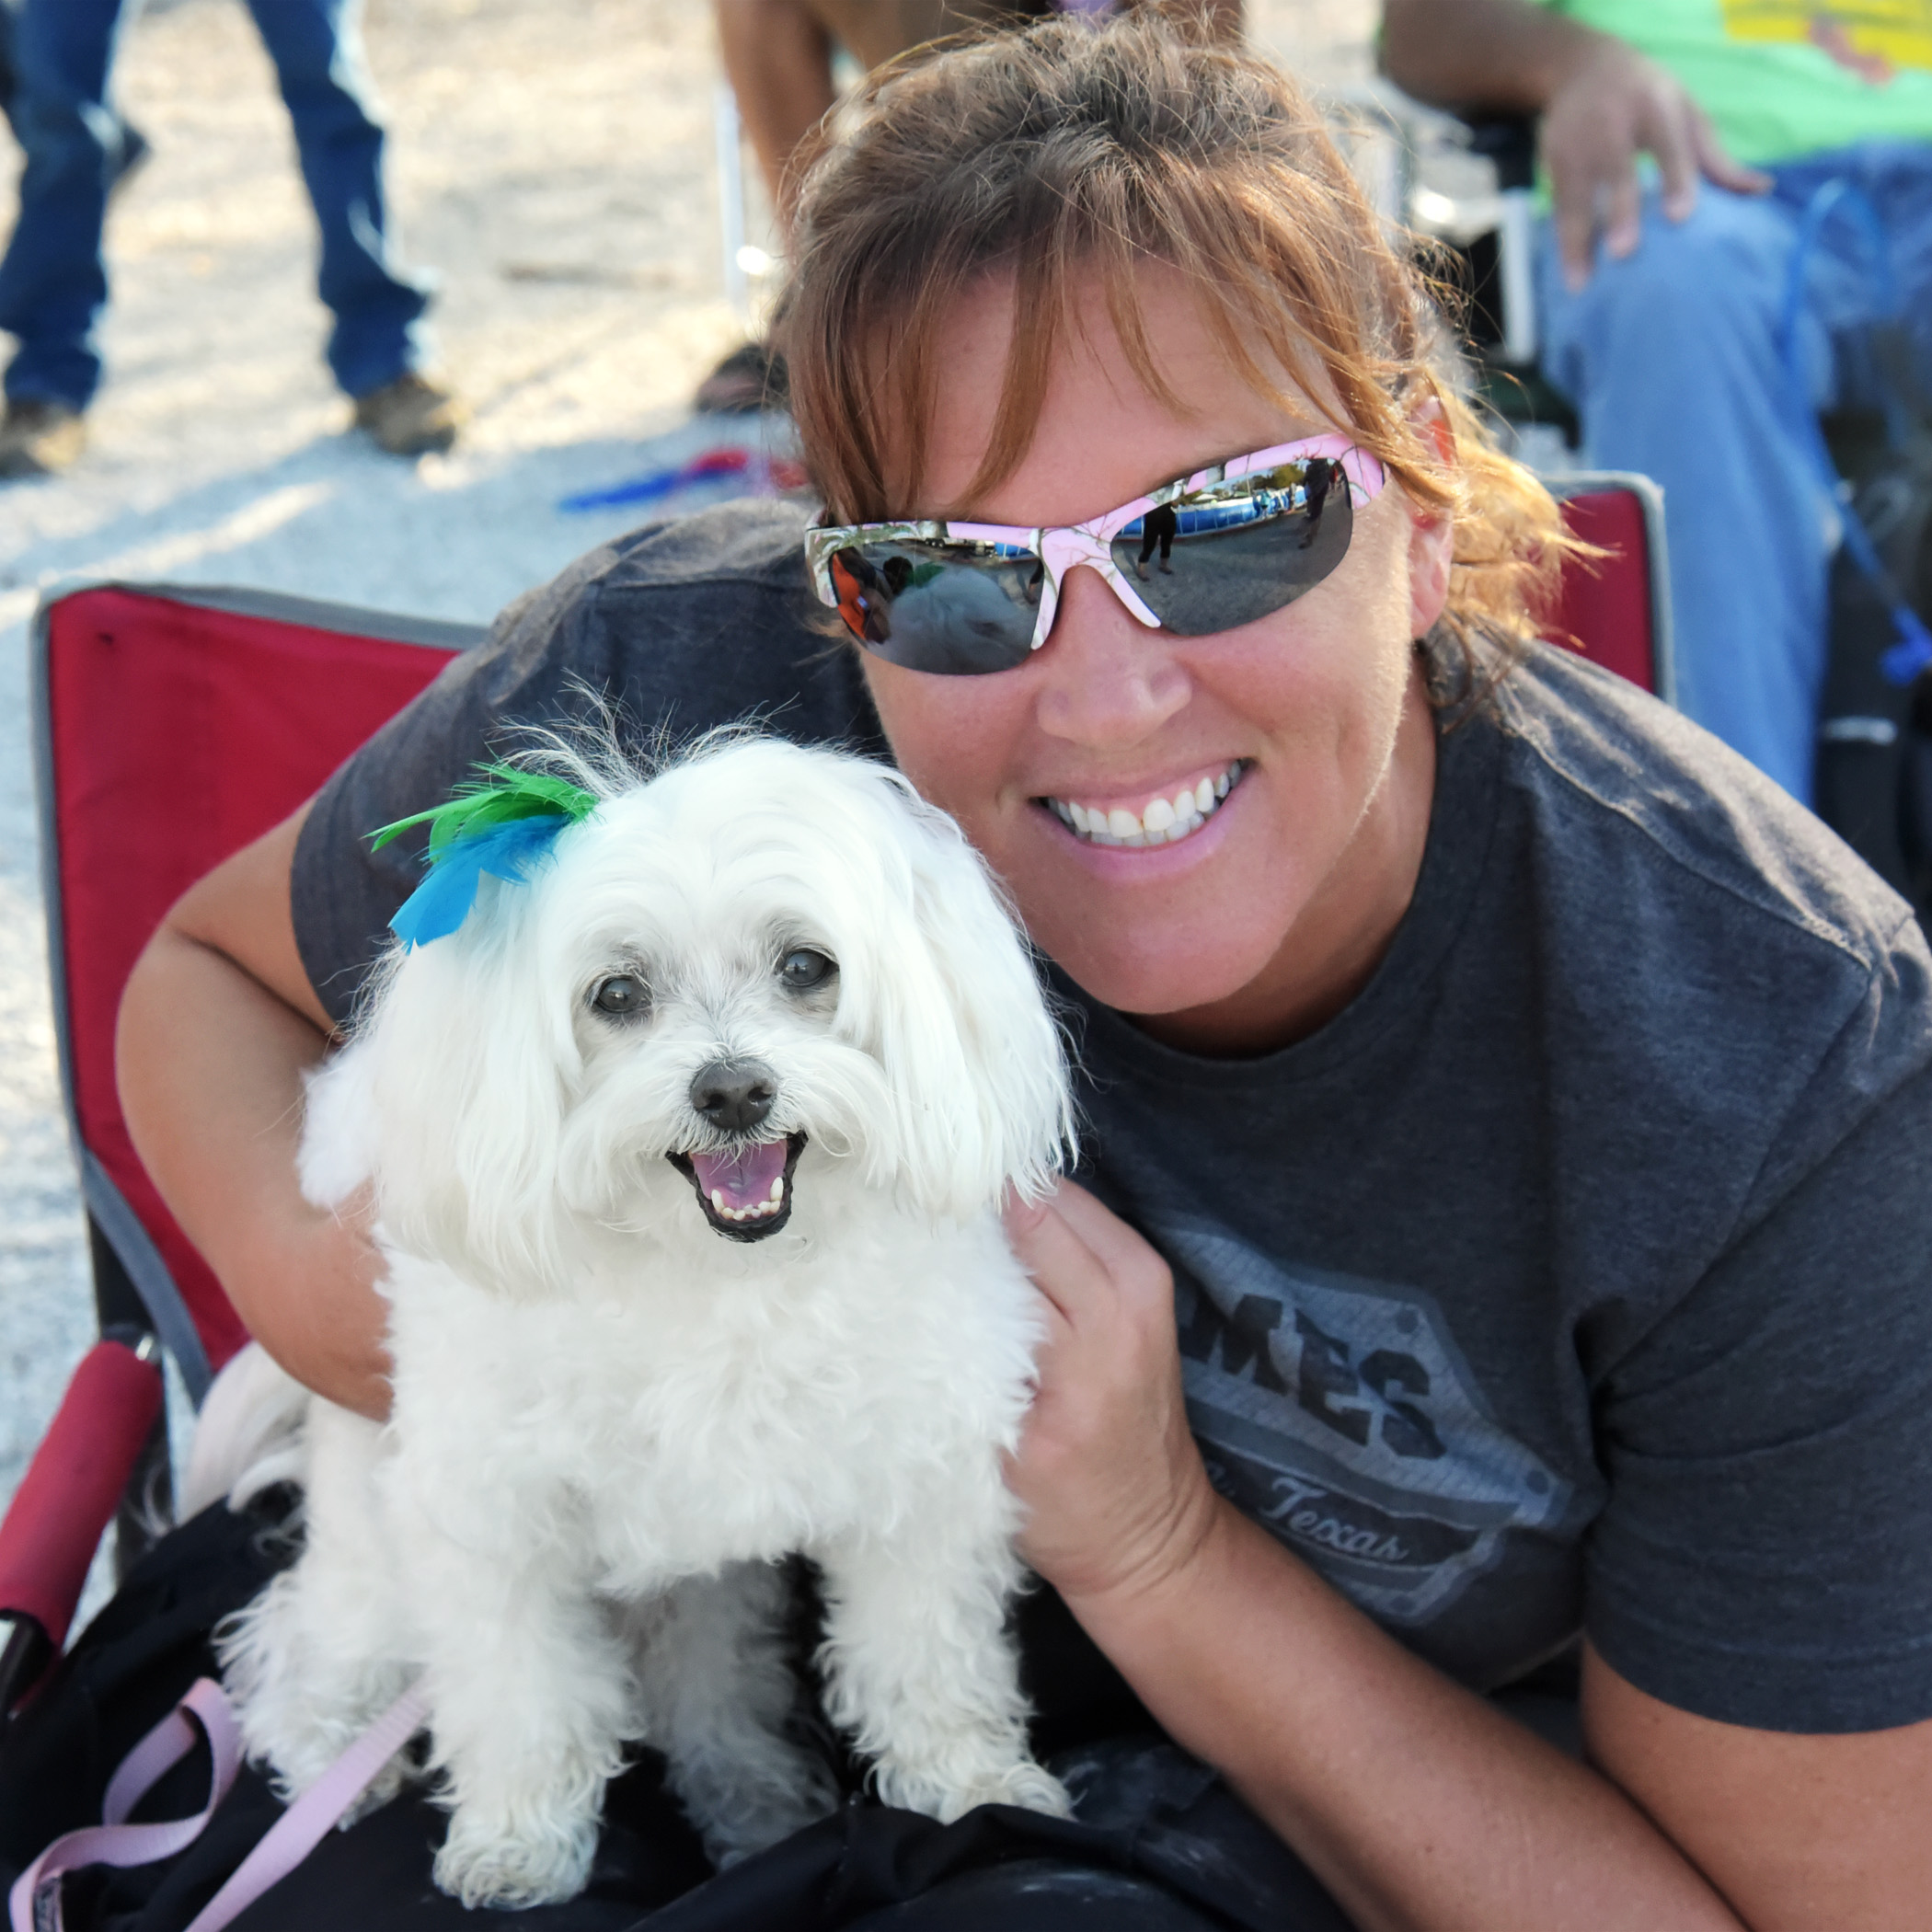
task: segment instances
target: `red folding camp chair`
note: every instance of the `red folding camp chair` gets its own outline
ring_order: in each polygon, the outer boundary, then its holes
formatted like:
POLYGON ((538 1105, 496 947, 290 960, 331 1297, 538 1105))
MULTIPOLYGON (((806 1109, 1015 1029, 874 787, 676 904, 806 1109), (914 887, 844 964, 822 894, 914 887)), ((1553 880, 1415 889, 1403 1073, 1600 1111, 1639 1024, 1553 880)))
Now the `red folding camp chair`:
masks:
MULTIPOLYGON (((61 1073, 88 1227, 102 1340, 82 1364, 0 1532, 0 1714, 18 1700, 63 1643, 101 1533, 125 1494, 165 1502, 166 1459, 156 1343, 172 1353, 192 1401, 247 1336, 217 1282, 169 1214, 134 1153, 115 1090, 112 1046, 119 999, 134 960, 170 904, 194 880, 294 810, 350 753, 482 632, 255 592, 107 583, 64 592, 42 606, 34 629, 34 697, 44 882, 61 1073)), ((1611 554, 1602 564, 1569 572, 1551 629, 1635 682, 1669 696, 1669 635, 1661 598, 1661 501, 1643 478, 1572 477, 1561 491, 1572 528, 1611 554)), ((123 1568, 147 1539, 146 1511, 121 1510, 116 1553, 123 1568)))
POLYGON ((113 1047, 117 1006, 134 960, 170 904, 194 880, 297 808, 349 753, 483 632, 472 627, 411 620, 260 592, 104 584, 65 592, 42 606, 33 629, 32 674, 43 886, 62 1084, 86 1219, 101 1340, 83 1362, 0 1531, 0 1714, 19 1698, 62 1644, 102 1531, 125 1495, 116 1552, 122 1570, 148 1539, 147 1524, 168 1501, 157 1342, 173 1356, 192 1401, 247 1335, 216 1281, 166 1209, 134 1152, 115 1091, 113 1047))

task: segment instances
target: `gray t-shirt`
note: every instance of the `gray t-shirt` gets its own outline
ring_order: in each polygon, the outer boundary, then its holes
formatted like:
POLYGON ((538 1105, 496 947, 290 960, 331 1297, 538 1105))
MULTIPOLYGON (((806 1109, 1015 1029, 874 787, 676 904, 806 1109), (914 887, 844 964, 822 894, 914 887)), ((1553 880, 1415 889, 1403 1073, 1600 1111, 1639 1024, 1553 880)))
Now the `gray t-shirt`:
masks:
MULTIPOLYGON (((1712 1719, 1780 1731, 1872 1730, 1932 1717, 1932 961, 1905 905, 1777 788, 1667 708, 1558 651, 1539 649, 1479 713, 1443 736, 1427 851, 1413 903, 1372 983, 1317 1035, 1262 1059, 1210 1061, 1164 1048, 1059 980, 1080 1035, 1090 1181, 1172 1260, 1190 1416, 1216 1484, 1386 1628, 1473 1688, 1509 1684, 1588 1634, 1614 1668, 1651 1696, 1712 1719)), ((293 876, 297 942, 324 1005, 343 1018, 416 870, 408 851, 367 852, 369 829, 438 800, 510 724, 582 716, 581 684, 617 696, 638 726, 679 737, 750 714, 795 737, 884 752, 851 651, 808 628, 794 510, 736 505, 625 538, 523 603, 328 783, 302 836, 293 876)))

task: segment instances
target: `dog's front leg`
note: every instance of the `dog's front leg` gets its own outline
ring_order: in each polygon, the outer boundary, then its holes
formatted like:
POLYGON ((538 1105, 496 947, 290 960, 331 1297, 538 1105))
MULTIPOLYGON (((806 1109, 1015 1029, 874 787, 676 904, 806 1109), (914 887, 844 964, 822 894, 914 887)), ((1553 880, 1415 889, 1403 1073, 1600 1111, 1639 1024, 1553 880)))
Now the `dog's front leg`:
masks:
POLYGON ((1029 1755, 1016 1649, 1007 1633, 1006 1612, 1021 1573, 1011 1546, 1010 1501, 1000 1495, 932 1499, 887 1537, 857 1535, 817 1551, 826 1581, 828 1626, 822 1654, 830 1714, 876 1762, 877 1790, 883 1800, 950 1822, 979 1803, 1007 1803, 1064 1816, 1071 1810, 1065 1790, 1029 1755))
MULTIPOLYGON (((620 1766, 622 1741, 633 1723, 633 1693, 625 1650, 569 1536, 547 1536, 515 1553, 471 1550, 443 1534, 419 1510, 408 1525, 410 1607, 422 1639, 435 1767, 444 1775, 452 1820, 433 1869, 437 1884, 466 1905, 524 1906, 564 1900, 582 1890, 594 1852, 605 1784, 620 1766)), ((569 1507, 559 1498, 554 1521, 568 1518, 569 1507)))

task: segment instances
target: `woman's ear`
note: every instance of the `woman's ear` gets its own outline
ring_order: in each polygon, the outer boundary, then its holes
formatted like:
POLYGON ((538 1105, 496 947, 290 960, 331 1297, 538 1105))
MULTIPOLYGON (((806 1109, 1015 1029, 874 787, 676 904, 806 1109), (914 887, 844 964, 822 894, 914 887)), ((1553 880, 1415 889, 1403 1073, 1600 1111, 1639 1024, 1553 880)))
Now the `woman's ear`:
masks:
POLYGON ((1455 544, 1455 524, 1445 512, 1424 518, 1412 511, 1409 546, 1410 637, 1425 638, 1441 617, 1447 602, 1455 544))
MULTIPOLYGON (((1440 618, 1446 604, 1455 548, 1455 522, 1446 512, 1428 513, 1412 504, 1409 506, 1410 526, 1409 541, 1409 635, 1417 639, 1427 636, 1440 618)), ((1419 431, 1432 443, 1443 464, 1453 466, 1455 462, 1455 439, 1440 402, 1432 397, 1412 418, 1419 431)))

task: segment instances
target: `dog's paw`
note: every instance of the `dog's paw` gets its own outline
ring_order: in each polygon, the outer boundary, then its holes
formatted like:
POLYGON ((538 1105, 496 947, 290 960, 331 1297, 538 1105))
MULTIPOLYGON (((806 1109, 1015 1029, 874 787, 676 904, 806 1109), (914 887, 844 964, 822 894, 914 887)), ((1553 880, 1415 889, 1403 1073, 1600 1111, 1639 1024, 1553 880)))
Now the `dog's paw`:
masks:
POLYGON ((980 1780, 972 1786, 959 1808, 960 1813, 982 1804, 1001 1804, 1014 1806, 1061 1818, 1072 1817, 1073 1803, 1062 1782, 1029 1758, 1019 1762, 995 1777, 980 1780))
POLYGON ((459 1808, 452 1818, 447 1836, 434 1861, 433 1875, 438 1887, 467 1907, 520 1908, 562 1903, 581 1893, 589 1877, 598 1835, 594 1820, 513 1834, 459 1808))
POLYGON ((881 1762, 877 1772, 878 1795, 887 1804, 925 1813, 949 1824, 976 1807, 988 1804, 1010 1805, 1060 1817, 1072 1816, 1072 1800, 1060 1782, 1030 1759, 1023 1759, 960 1778, 922 1775, 881 1762))

